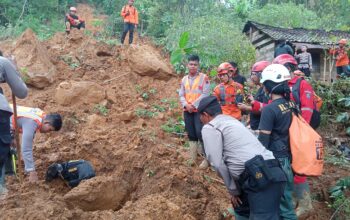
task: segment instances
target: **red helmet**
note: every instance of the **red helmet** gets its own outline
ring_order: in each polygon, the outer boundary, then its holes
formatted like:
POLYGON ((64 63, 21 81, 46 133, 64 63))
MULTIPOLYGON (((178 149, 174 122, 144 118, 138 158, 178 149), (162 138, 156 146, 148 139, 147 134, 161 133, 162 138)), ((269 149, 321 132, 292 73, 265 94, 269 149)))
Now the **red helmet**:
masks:
POLYGON ((217 70, 217 71, 219 75, 224 74, 226 74, 230 71, 228 70, 233 70, 233 68, 231 64, 227 62, 220 64, 217 70))
POLYGON ((70 11, 78 12, 76 11, 78 10, 74 7, 70 7, 70 11))
POLYGON ((295 65, 297 65, 298 64, 296 60, 292 55, 286 54, 282 54, 278 56, 273 60, 273 62, 271 63, 276 64, 280 64, 284 65, 288 63, 295 65))
POLYGON ((252 67, 251 72, 262 72, 265 68, 271 64, 269 61, 258 61, 260 62, 256 62, 252 67))

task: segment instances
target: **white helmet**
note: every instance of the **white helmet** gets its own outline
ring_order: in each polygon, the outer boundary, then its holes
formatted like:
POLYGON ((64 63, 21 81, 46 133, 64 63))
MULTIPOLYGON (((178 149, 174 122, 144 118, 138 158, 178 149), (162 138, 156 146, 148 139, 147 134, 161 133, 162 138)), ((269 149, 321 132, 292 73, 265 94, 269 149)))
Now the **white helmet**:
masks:
POLYGON ((276 83, 280 83, 291 79, 291 77, 290 73, 287 68, 283 65, 279 64, 271 64, 264 69, 261 75, 261 78, 260 83, 264 83, 264 82, 269 80, 274 82, 276 83))
POLYGON ((77 9, 74 7, 70 7, 70 11, 77 12, 77 9))

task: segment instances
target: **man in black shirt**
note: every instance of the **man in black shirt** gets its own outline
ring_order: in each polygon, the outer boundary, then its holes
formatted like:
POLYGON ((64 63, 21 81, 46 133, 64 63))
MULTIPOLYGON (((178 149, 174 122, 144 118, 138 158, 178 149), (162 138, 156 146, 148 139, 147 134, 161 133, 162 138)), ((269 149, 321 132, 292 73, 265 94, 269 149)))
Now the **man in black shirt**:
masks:
POLYGON ((292 78, 287 68, 280 64, 273 64, 263 69, 261 83, 263 84, 265 92, 269 95, 269 99, 273 102, 263 107, 259 125, 259 134, 258 139, 268 150, 272 151, 274 155, 279 161, 288 179, 281 202, 280 207, 281 219, 297 220, 297 219, 292 200, 293 184, 293 173, 291 167, 291 154, 289 142, 289 130, 292 120, 292 112, 290 108, 293 105, 290 101, 290 90, 288 86, 288 81, 292 78))
POLYGON ((290 46, 286 43, 286 39, 284 38, 282 38, 278 40, 279 44, 277 46, 275 50, 274 56, 275 58, 280 55, 283 54, 289 54, 293 56, 294 54, 292 47, 290 46))
POLYGON ((236 63, 232 61, 230 62, 229 62, 233 68, 234 69, 230 70, 230 74, 232 75, 232 79, 236 82, 241 84, 244 88, 245 81, 246 83, 246 78, 244 76, 240 75, 237 63, 236 63))
POLYGON ((259 61, 254 64, 251 71, 251 79, 255 86, 259 87, 258 91, 257 92, 254 96, 250 98, 251 105, 248 105, 241 103, 238 104, 238 108, 244 111, 250 112, 250 127, 253 131, 258 130, 260 120, 261 112, 263 105, 259 103, 261 103, 267 104, 269 100, 268 99, 266 95, 260 82, 261 76, 262 71, 268 66, 270 65, 270 62, 266 61, 259 61), (258 105, 254 103, 258 103, 260 104, 258 105))

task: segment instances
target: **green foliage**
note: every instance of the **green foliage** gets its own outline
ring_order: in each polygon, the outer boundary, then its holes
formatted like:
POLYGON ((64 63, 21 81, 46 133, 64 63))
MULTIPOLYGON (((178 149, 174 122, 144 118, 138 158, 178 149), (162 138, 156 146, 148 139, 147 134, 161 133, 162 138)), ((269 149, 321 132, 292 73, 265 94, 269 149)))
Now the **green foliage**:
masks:
POLYGON ((28 70, 29 69, 25 67, 21 67, 19 70, 22 80, 26 83, 29 81, 28 70))
POLYGON ((185 69, 185 57, 191 53, 195 47, 188 46, 188 45, 190 38, 190 33, 187 31, 186 31, 182 33, 179 40, 178 48, 173 51, 172 50, 170 61, 171 59, 171 62, 174 66, 177 73, 180 73, 184 71, 185 69))
POLYGON ((185 124, 181 116, 177 120, 175 120, 171 118, 163 125, 161 126, 162 130, 168 133, 176 134, 176 135, 180 136, 184 136, 185 134, 185 124))
POLYGON ((317 28, 321 26, 319 17, 316 13, 312 11, 307 9, 304 5, 299 5, 292 3, 284 3, 282 4, 266 4, 263 8, 252 10, 249 14, 249 19, 260 23, 267 24, 275 26, 288 28, 297 27, 313 28, 317 28))
POLYGON ((329 189, 330 197, 331 199, 332 197, 332 202, 330 205, 330 207, 337 211, 333 214, 335 215, 336 214, 341 215, 339 214, 340 212, 342 216, 350 216, 350 199, 346 196, 345 192, 349 190, 350 184, 350 177, 344 177, 336 182, 335 186, 334 186, 329 189))
POLYGON ((107 107, 99 104, 95 106, 93 111, 96 113, 98 113, 104 116, 107 116, 109 111, 108 111, 107 107))
POLYGON ((143 118, 152 118, 158 115, 158 113, 156 112, 150 111, 146 109, 141 108, 137 108, 135 112, 138 117, 143 118))
POLYGON ((199 55, 201 59, 201 66, 205 69, 218 66, 221 62, 233 60, 236 61, 244 72, 248 70, 255 59, 255 50, 246 37, 241 33, 241 29, 233 23, 231 19, 218 19, 218 17, 211 15, 207 15, 192 19, 190 23, 181 23, 181 22, 173 24, 170 29, 166 33, 166 46, 168 50, 173 51, 172 56, 177 58, 176 62, 184 55, 186 51, 179 52, 177 45, 180 39, 184 37, 183 33, 190 33, 189 45, 197 45, 193 48, 191 48, 191 53, 195 53, 199 55))

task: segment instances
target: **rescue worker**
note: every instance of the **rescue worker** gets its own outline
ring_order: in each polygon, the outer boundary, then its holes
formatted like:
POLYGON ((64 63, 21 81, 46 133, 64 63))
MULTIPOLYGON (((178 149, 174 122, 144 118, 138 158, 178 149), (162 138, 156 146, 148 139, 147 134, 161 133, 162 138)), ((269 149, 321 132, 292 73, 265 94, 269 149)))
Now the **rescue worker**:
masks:
POLYGON ((70 7, 70 12, 66 14, 65 19, 66 29, 66 33, 69 34, 71 29, 74 28, 81 29, 85 29, 85 21, 76 14, 77 13, 77 9, 74 7, 70 7))
POLYGON ((121 43, 124 44, 125 39, 128 32, 129 32, 129 44, 132 44, 133 40, 134 33, 134 29, 138 29, 137 28, 139 22, 138 13, 137 9, 133 6, 134 2, 134 0, 129 0, 127 5, 126 5, 122 8, 121 15, 123 17, 124 21, 124 27, 121 39, 121 43))
POLYGON ((288 81, 291 77, 287 68, 280 64, 272 64, 266 67, 262 73, 261 83, 263 84, 265 92, 267 93, 271 102, 262 109, 262 111, 259 126, 259 134, 258 139, 268 150, 272 151, 274 155, 279 161, 287 177, 287 182, 281 201, 280 206, 281 218, 295 220, 297 219, 294 209, 292 196, 293 188, 293 173, 291 167, 291 154, 289 140, 289 130, 292 120, 292 113, 291 108, 293 104, 290 100, 290 91, 288 85, 288 81))
POLYGON ((292 47, 290 46, 286 43, 286 39, 285 38, 281 38, 277 41, 279 42, 275 49, 274 56, 275 58, 280 55, 285 54, 293 55, 294 53, 292 47))
POLYGON ((243 102, 242 98, 242 94, 244 90, 242 85, 233 81, 231 77, 229 75, 229 70, 233 68, 230 63, 225 62, 227 63, 222 63, 218 68, 218 78, 220 79, 221 83, 215 87, 214 92, 214 94, 217 98, 219 102, 222 107, 223 114, 232 116, 238 120, 242 119, 241 118, 241 111, 237 106, 238 104, 243 102))
MULTIPOLYGON (((299 95, 300 103, 297 103, 299 108, 302 116, 312 127, 314 123, 318 123, 312 121, 314 111, 316 107, 315 99, 314 95, 314 91, 311 85, 299 74, 295 74, 295 71, 297 71, 297 62, 294 57, 288 54, 284 54, 277 57, 273 60, 273 63, 281 64, 288 68, 293 77, 288 83, 290 90, 300 81, 300 88, 299 95)), ((306 177, 302 176, 294 175, 294 194, 296 201, 297 208, 296 209, 297 216, 299 216, 313 209, 311 199, 309 185, 306 180, 306 177)), ((294 102, 295 98, 292 92, 291 97, 294 102)))
POLYGON ((45 114, 41 109, 17 106, 17 120, 15 121, 14 116, 11 117, 11 124, 13 128, 15 123, 17 123, 18 128, 22 134, 21 149, 24 163, 25 167, 25 171, 29 176, 29 182, 36 182, 38 179, 37 174, 35 170, 35 165, 33 157, 33 142, 36 132, 44 133, 48 133, 54 131, 59 131, 62 126, 62 117, 58 114, 45 114))
POLYGON ((349 64, 348 49, 346 48, 347 42, 347 40, 346 39, 342 39, 338 42, 339 44, 339 48, 335 49, 331 49, 330 52, 331 54, 335 55, 336 63, 336 68, 338 77, 341 76, 344 72, 345 76, 346 76, 350 77, 350 73, 348 69, 349 64))
POLYGON ((269 65, 270 65, 270 62, 266 61, 260 61, 255 63, 252 67, 251 72, 251 81, 259 88, 257 92, 254 96, 255 97, 249 97, 250 103, 252 105, 247 105, 239 102, 238 106, 242 111, 246 111, 250 112, 250 127, 253 131, 257 131, 259 126, 261 111, 263 107, 263 104, 268 104, 269 99, 268 98, 265 93, 262 84, 260 83, 261 75, 262 71, 269 65))
POLYGON ((202 99, 198 108, 201 120, 204 125, 202 133, 206 155, 208 160, 218 174, 223 180, 231 196, 231 201, 235 211, 235 220, 245 219, 276 220, 280 220, 279 206, 284 187, 286 181, 286 177, 278 162, 271 151, 267 150, 249 130, 240 122, 227 115, 222 114, 221 107, 215 96, 210 96, 202 99))
POLYGON ((312 64, 312 58, 311 54, 307 52, 307 47, 306 45, 302 45, 301 48, 302 53, 299 54, 295 53, 295 57, 298 61, 298 66, 299 70, 303 72, 307 78, 311 76, 312 64))
POLYGON ((232 62, 228 62, 230 63, 232 67, 229 71, 230 74, 233 80, 234 81, 240 84, 244 87, 244 86, 246 82, 247 81, 245 77, 241 75, 240 74, 239 70, 238 65, 236 62, 230 61, 232 62))
MULTIPOLYGON (((199 69, 199 57, 196 55, 190 55, 188 58, 188 62, 187 66, 188 70, 188 75, 184 76, 181 82, 181 86, 179 92, 180 101, 184 111, 185 128, 188 134, 189 139, 190 151, 190 157, 193 162, 195 162, 197 158, 197 153, 204 153, 203 151, 201 131, 202 129, 202 124, 200 120, 199 114, 197 110, 200 100, 209 95, 210 91, 210 85, 209 80, 206 74, 201 73, 199 69)), ((199 167, 201 169, 205 169, 208 167, 208 163, 205 158, 201 163, 199 167)))
MULTIPOLYGON (((3 94, 1 87, 0 89, 0 200, 5 198, 7 194, 8 190, 6 189, 5 178, 5 168, 4 166, 7 160, 9 155, 12 138, 11 139, 10 119, 13 112, 6 98, 3 94)), ((28 91, 27 87, 21 78, 14 65, 11 61, 4 57, 0 56, 0 83, 7 83, 15 96, 21 99, 27 98, 28 91)))

